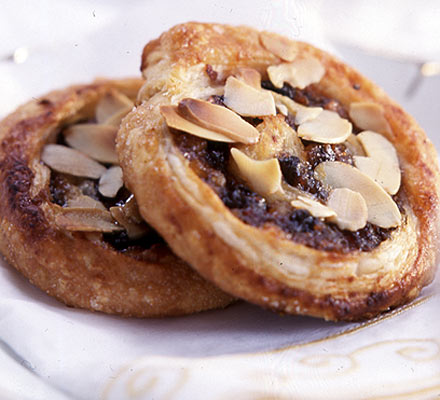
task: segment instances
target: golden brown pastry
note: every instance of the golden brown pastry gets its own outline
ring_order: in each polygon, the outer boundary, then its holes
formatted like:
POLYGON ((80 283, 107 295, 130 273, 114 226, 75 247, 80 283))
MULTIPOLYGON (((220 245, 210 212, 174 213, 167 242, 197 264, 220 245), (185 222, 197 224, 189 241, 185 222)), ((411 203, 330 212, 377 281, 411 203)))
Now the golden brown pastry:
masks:
POLYGON ((142 81, 138 79, 101 81, 88 85, 80 85, 49 93, 22 106, 0 123, 0 180, 1 184, 0 207, 0 249, 10 263, 26 276, 31 282, 67 305, 127 316, 149 317, 187 314, 228 305, 232 299, 201 277, 171 252, 159 235, 140 218, 134 198, 123 186, 122 175, 115 150, 115 136, 121 119, 133 106, 133 102, 142 81))
POLYGON ((435 150, 417 123, 379 88, 346 64, 310 45, 246 27, 235 27, 213 24, 189 23, 174 27, 145 46, 141 68, 146 81, 139 94, 140 105, 125 118, 118 133, 117 147, 128 188, 136 195, 141 215, 158 230, 174 251, 205 277, 229 293, 265 307, 281 312, 322 317, 329 320, 353 320, 370 317, 413 299, 433 279, 438 233, 439 176, 435 150))

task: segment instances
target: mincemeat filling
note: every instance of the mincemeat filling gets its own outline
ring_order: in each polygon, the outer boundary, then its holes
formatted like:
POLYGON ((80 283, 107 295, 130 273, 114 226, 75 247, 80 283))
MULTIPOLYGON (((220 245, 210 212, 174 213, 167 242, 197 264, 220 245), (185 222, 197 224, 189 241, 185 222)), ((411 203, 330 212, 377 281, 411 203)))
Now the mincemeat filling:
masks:
MULTIPOLYGON (((99 201, 108 209, 114 206, 123 206, 131 194, 125 187, 121 188, 115 198, 108 198, 102 195, 98 189, 98 180, 79 177, 74 176, 57 172, 51 169, 50 186, 49 186, 52 202, 62 207, 67 207, 69 195, 73 190, 79 189, 82 194, 90 197, 95 200, 99 201)), ((159 234, 152 228, 150 227, 142 237, 134 239, 129 237, 125 230, 108 233, 103 233, 103 241, 109 244, 116 250, 122 252, 130 251, 135 253, 152 248, 153 245, 165 243, 159 234)), ((62 134, 60 133, 57 138, 57 144, 66 145, 62 134)), ((94 120, 80 122, 95 122, 94 120)))
MULTIPOLYGON (((124 187, 120 190, 116 198, 106 198, 99 193, 98 189, 97 180, 79 178, 56 172, 51 170, 50 190, 52 202, 64 208, 67 204, 68 194, 71 189, 71 186, 75 186, 80 189, 83 194, 88 196, 103 203, 107 209, 114 206, 122 206, 131 194, 124 187)), ((126 230, 109 233, 103 233, 103 240, 117 250, 123 252, 130 250, 146 250, 157 244, 163 244, 164 240, 160 236, 152 227, 142 237, 135 239, 128 238, 126 230)))
MULTIPOLYGON (((369 223, 364 228, 354 232, 340 229, 337 225, 314 217, 305 209, 295 209, 285 202, 267 202, 265 198, 254 192, 239 178, 233 175, 228 167, 231 144, 211 141, 178 131, 174 131, 174 141, 192 168, 217 194, 232 213, 246 223, 258 227, 276 225, 285 232, 292 241, 309 246, 318 250, 346 253, 357 250, 364 251, 372 250, 389 237, 394 228, 385 229, 369 223)), ((321 144, 303 141, 307 160, 301 160, 297 157, 289 155, 279 155, 278 158, 285 181, 290 185, 312 194, 324 202, 329 194, 320 181, 315 179, 313 171, 318 164, 325 161, 339 161, 353 165, 353 156, 344 144, 321 144)), ((312 85, 302 90, 294 88, 287 84, 281 89, 275 89, 269 81, 262 81, 262 87, 282 94, 306 106, 318 106, 338 113, 341 117, 349 119, 347 111, 342 104, 319 93, 317 89, 312 85)), ((210 101, 224 106, 222 96, 213 96, 210 101)), ((294 119, 289 116, 285 121, 296 129, 294 119)), ((261 120, 246 120, 257 125, 261 120)), ((361 131, 353 125, 353 133, 361 131)), ((398 196, 394 196, 396 202, 399 206, 398 196)))

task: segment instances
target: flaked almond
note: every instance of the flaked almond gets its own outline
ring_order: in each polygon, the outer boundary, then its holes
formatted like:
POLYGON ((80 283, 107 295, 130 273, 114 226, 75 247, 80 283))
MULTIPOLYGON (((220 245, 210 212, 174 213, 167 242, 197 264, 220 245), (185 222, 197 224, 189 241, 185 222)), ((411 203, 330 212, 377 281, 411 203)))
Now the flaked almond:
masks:
POLYGON ((125 108, 115 113, 109 118, 106 121, 105 125, 108 125, 113 126, 117 128, 119 128, 120 125, 123 118, 131 111, 132 107, 128 108, 125 108))
POLYGON ((268 67, 267 72, 270 80, 276 88, 282 88, 285 82, 289 83, 293 87, 303 89, 310 84, 319 82, 325 74, 325 70, 321 63, 316 58, 310 57, 311 58, 298 59, 290 63, 284 63, 268 67))
POLYGON ((263 46, 269 51, 281 59, 289 62, 294 60, 297 54, 297 49, 295 43, 288 39, 280 35, 275 34, 270 32, 260 32, 260 40, 263 46))
POLYGON ((118 166, 113 166, 103 173, 100 178, 99 183, 99 191, 103 196, 111 198, 115 197, 118 192, 123 186, 123 176, 122 169, 118 166))
POLYGON ((272 95, 269 91, 265 91, 259 90, 232 76, 226 80, 224 99, 224 104, 231 109, 240 115, 245 116, 257 117, 269 115, 275 115, 276 111, 274 99, 272 95))
POLYGON ((388 133, 391 131, 390 126, 386 119, 384 115, 382 106, 378 104, 369 102, 356 102, 350 104, 349 115, 351 119, 360 129, 365 130, 369 130, 381 133, 388 133))
POLYGON ((371 178, 384 188, 388 193, 392 195, 397 193, 399 189, 400 185, 400 170, 395 169, 386 162, 381 161, 368 157, 354 156, 354 162, 356 167, 365 174, 371 178))
POLYGON ((284 105, 291 114, 295 116, 295 123, 299 125, 305 122, 315 119, 323 110, 321 107, 307 107, 297 103, 288 97, 271 91, 274 98, 277 102, 277 108, 278 106, 278 101, 282 105, 284 105))
POLYGON ((274 193, 278 191, 282 191, 281 184, 282 175, 278 160, 274 158, 267 160, 255 160, 249 157, 241 151, 232 147, 231 152, 232 157, 237 165, 240 175, 250 186, 256 192, 264 196, 274 193))
MULTIPOLYGON (((396 194, 400 188, 401 180, 401 175, 397 153, 392 143, 383 136, 375 132, 369 131, 364 131, 356 136, 362 145, 366 153, 374 162, 377 166, 377 169, 371 168, 366 169, 361 166, 356 165, 360 169, 376 181, 390 194, 396 194)), ((364 163, 365 165, 365 161, 360 161, 364 163)), ((369 165, 373 164, 371 161, 369 165)))
POLYGON ((141 237, 151 230, 151 229, 143 220, 139 213, 137 204, 132 194, 125 203, 121 206, 110 207, 110 212, 113 217, 120 225, 124 227, 126 231, 129 238, 134 239, 141 237))
POLYGON ((182 100, 178 106, 178 113, 186 119, 202 127, 230 138, 234 141, 247 144, 252 144, 257 142, 259 138, 259 134, 256 128, 244 120, 234 112, 222 106, 216 105, 202 100, 186 98, 182 100))
POLYGON ((320 218, 324 218, 335 217, 336 215, 335 211, 317 201, 304 196, 298 196, 298 198, 290 203, 293 207, 301 209, 305 209, 310 212, 313 217, 320 218))
POLYGON ((256 89, 261 89, 261 74, 256 70, 252 68, 244 67, 240 67, 234 75, 240 80, 251 86, 256 89))
POLYGON ((131 194, 122 206, 125 215, 136 223, 139 224, 143 223, 144 221, 139 211, 138 205, 133 194, 131 194))
POLYGON ((115 90, 114 90, 102 97, 98 103, 95 112, 96 120, 98 124, 108 124, 109 120, 116 114, 120 113, 123 109, 126 113, 134 107, 134 103, 125 95, 115 90))
POLYGON ((280 113, 284 115, 284 116, 288 116, 288 109, 285 105, 280 103, 276 103, 276 107, 280 113))
POLYGON ((95 208, 80 208, 58 207, 58 213, 55 218, 55 224, 64 229, 71 231, 96 232, 114 232, 123 230, 123 228, 114 221, 109 211, 106 211, 95 208))
POLYGON ((103 210, 107 210, 103 203, 97 200, 96 200, 89 196, 85 195, 81 195, 74 197, 67 200, 67 207, 76 208, 87 208, 89 209, 94 208, 103 210))
POLYGON ((145 223, 137 223, 132 220, 126 216, 124 212, 122 207, 118 206, 119 207, 111 207, 110 212, 112 216, 125 230, 127 234, 130 239, 137 239, 145 235, 150 229, 145 223))
POLYGON ((355 167, 345 163, 339 162, 323 162, 315 168, 316 177, 332 188, 347 188, 353 191, 360 193, 366 202, 368 210, 368 221, 383 228, 388 228, 398 226, 401 220, 400 212, 396 204, 391 197, 381 186, 368 176, 355 167))
POLYGON ((73 148, 78 150, 83 153, 100 162, 118 164, 118 158, 115 147, 115 142, 117 131, 116 127, 109 125, 102 125, 87 123, 82 124, 76 124, 69 127, 63 132, 66 143, 73 148))
POLYGON ((195 124, 182 117, 177 111, 177 106, 161 106, 160 111, 165 119, 166 123, 169 127, 183 131, 191 134, 195 136, 209 140, 222 142, 226 142, 233 143, 234 140, 224 135, 205 128, 195 124))
POLYGON ((307 122, 312 121, 319 117, 319 116, 323 110, 321 107, 310 107, 300 106, 302 107, 298 107, 295 117, 295 123, 299 125, 300 125, 307 122))
POLYGON ((365 156, 365 152, 362 145, 359 140, 355 134, 351 134, 346 140, 344 144, 348 149, 354 156, 365 156))
POLYGON ((330 208, 336 212, 336 215, 329 220, 339 225, 337 226, 344 230, 355 231, 364 228, 367 222, 368 212, 367 204, 361 194, 353 191, 347 188, 337 188, 332 190, 329 196, 327 204, 330 208))
POLYGON ((127 232, 127 235, 132 239, 136 239, 142 236, 152 229, 145 223, 140 214, 137 203, 134 197, 134 195, 130 195, 129 197, 122 206, 112 207, 111 206, 110 211, 113 217, 118 223, 124 227, 127 232))
POLYGON ((51 168, 56 171, 76 176, 97 179, 106 171, 106 168, 86 155, 74 149, 72 149, 62 145, 53 144, 49 144, 44 147, 41 157, 41 160, 51 168))
POLYGON ((381 160, 385 159, 389 160, 394 163, 399 164, 397 153, 393 144, 381 134, 371 131, 363 131, 356 136, 362 145, 367 155, 372 158, 381 160))
POLYGON ((353 157, 354 163, 354 165, 361 171, 367 175, 374 180, 377 180, 375 179, 379 174, 380 168, 380 163, 373 159, 374 158, 363 156, 355 156, 353 157))
POLYGON ((340 117, 336 112, 326 110, 322 110, 316 118, 305 122, 300 125, 298 129, 298 136, 304 139, 320 143, 327 143, 331 144, 344 142, 349 137, 352 132, 352 126, 349 121, 340 117))

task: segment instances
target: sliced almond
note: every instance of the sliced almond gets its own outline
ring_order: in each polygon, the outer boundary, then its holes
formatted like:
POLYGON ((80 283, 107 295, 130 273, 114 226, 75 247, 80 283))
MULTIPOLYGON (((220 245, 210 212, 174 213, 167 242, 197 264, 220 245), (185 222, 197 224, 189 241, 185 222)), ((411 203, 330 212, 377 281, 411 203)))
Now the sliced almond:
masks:
MULTIPOLYGON (((376 181, 390 194, 396 194, 400 188, 401 180, 401 175, 397 153, 392 143, 383 136, 375 132, 369 131, 364 131, 356 136, 362 145, 366 153, 377 165, 377 170, 368 169, 363 171, 366 173, 376 181)), ((359 167, 362 171, 362 166, 359 167)))
POLYGON ((110 167, 106 172, 101 175, 99 182, 99 191, 103 196, 111 198, 115 197, 118 192, 123 186, 123 175, 122 170, 119 166, 110 167))
POLYGON ((344 142, 349 137, 352 132, 352 126, 349 121, 340 117, 336 112, 326 110, 322 110, 316 118, 301 124, 298 129, 298 136, 304 139, 320 143, 327 143, 331 144, 344 142))
POLYGON ((376 180, 375 177, 379 176, 380 167, 380 163, 370 157, 360 156, 354 156, 353 158, 355 166, 361 171, 367 175, 374 180, 376 180))
POLYGON ((240 80, 246 83, 256 89, 261 89, 261 74, 256 70, 251 68, 243 67, 238 69, 236 73, 234 75, 240 80))
POLYGON ((202 100, 186 98, 181 101, 178 106, 178 113, 186 119, 209 130, 219 133, 228 137, 234 141, 248 144, 252 144, 257 142, 259 138, 259 134, 256 128, 244 120, 234 112, 222 106, 216 105, 202 100))
POLYGON ((356 135, 352 134, 345 140, 344 144, 352 154, 352 155, 357 156, 365 156, 365 152, 359 140, 356 135))
POLYGON ((298 109, 295 116, 295 123, 299 125, 314 120, 320 116, 320 115, 324 110, 320 107, 308 107, 302 106, 298 108, 298 109))
POLYGON ((107 210, 103 203, 97 200, 96 200, 89 196, 85 195, 80 195, 73 198, 67 200, 67 207, 74 208, 90 208, 88 209, 94 208, 103 210, 107 210))
POLYGON ((391 132, 391 128, 384 115, 382 106, 378 104, 369 102, 358 102, 350 104, 349 115, 352 121, 361 129, 365 130, 369 130, 381 133, 387 133, 391 132))
POLYGON ((276 103, 276 107, 280 113, 284 115, 284 116, 288 116, 288 112, 289 112, 287 107, 283 104, 279 103, 276 103))
POLYGON ((348 164, 340 162, 324 162, 315 167, 315 173, 318 179, 332 188, 347 188, 353 191, 360 193, 366 202, 368 210, 368 221, 383 228, 388 228, 398 226, 401 220, 400 212, 396 204, 387 192, 377 183, 358 169, 348 164))
POLYGON ((124 205, 110 208, 111 214, 116 221, 125 228, 126 231, 129 238, 134 239, 141 237, 151 230, 147 224, 143 220, 139 213, 137 205, 133 195, 131 195, 124 205))
POLYGON ((381 134, 371 131, 363 131, 357 135, 357 139, 359 140, 363 147, 366 153, 369 157, 381 160, 385 159, 389 160, 394 163, 398 164, 399 160, 398 159, 397 153, 393 144, 381 134))
POLYGON ((115 147, 115 141, 117 132, 117 128, 113 126, 92 124, 87 123, 85 124, 76 124, 65 129, 63 133, 67 144, 72 147, 100 162, 118 164, 118 158, 115 147))
POLYGON ((400 172, 399 168, 395 169, 386 162, 382 162, 377 160, 370 157, 363 157, 357 156, 354 157, 355 165, 358 169, 367 175, 375 181, 385 189, 388 193, 392 195, 397 193, 399 189, 400 185, 400 172))
POLYGON ((335 188, 330 194, 327 204, 330 208, 336 212, 336 216, 329 220, 337 224, 339 228, 351 231, 356 231, 365 227, 368 216, 368 210, 367 205, 362 195, 347 188, 335 188))
POLYGON ((305 122, 315 119, 323 110, 321 107, 307 107, 297 103, 288 97, 271 91, 272 94, 275 100, 285 106, 290 113, 295 116, 295 123, 299 125, 305 122))
POLYGON ((285 63, 268 67, 267 72, 270 80, 276 88, 282 88, 285 82, 289 83, 293 87, 303 89, 310 84, 319 82, 325 74, 325 70, 321 63, 316 58, 310 57, 311 58, 298 59, 290 63, 285 63))
POLYGON ((231 152, 232 157, 237 165, 240 175, 250 186, 254 191, 264 196, 274 193, 278 191, 282 191, 281 184, 282 174, 278 160, 274 158, 267 160, 255 160, 249 157, 241 151, 232 147, 231 152))
POLYGON ((125 215, 132 220, 138 224, 140 224, 144 222, 144 221, 139 211, 138 205, 133 194, 131 194, 127 200, 125 202, 122 207, 123 210, 125 215))
POLYGON ((177 111, 177 106, 161 106, 160 109, 161 114, 164 116, 166 123, 169 127, 183 131, 191 134, 195 136, 209 140, 222 142, 226 142, 233 143, 234 140, 224 135, 205 128, 195 124, 182 117, 177 111))
POLYGON ((143 236, 151 230, 148 227, 145 223, 139 224, 134 222, 126 216, 122 208, 123 207, 111 207, 110 210, 112 217, 126 230, 127 234, 130 239, 137 239, 143 236))
POLYGON ((125 108, 115 113, 109 118, 106 120, 105 125, 109 125, 118 128, 121 124, 122 119, 131 111, 132 107, 128 108, 125 108))
POLYGON ((297 49, 295 43, 288 39, 280 35, 275 34, 270 32, 260 32, 260 40, 263 46, 269 51, 281 59, 289 62, 294 60, 297 54, 297 49))
POLYGON ((114 232, 123 230, 123 228, 116 223, 109 212, 95 208, 76 208, 58 207, 59 212, 55 218, 55 223, 62 228, 71 231, 96 232, 114 232))
POLYGON ((292 201, 291 204, 294 208, 305 209, 310 212, 311 215, 317 218, 324 218, 335 217, 336 215, 335 211, 317 201, 304 196, 298 196, 298 199, 292 201))
POLYGON ((126 113, 134 107, 134 104, 127 96, 115 90, 109 93, 108 93, 101 98, 96 107, 95 113, 97 124, 108 124, 108 122, 115 114, 120 113, 123 109, 126 113))
POLYGON ((240 115, 245 116, 257 117, 269 115, 275 115, 276 111, 274 99, 271 93, 267 91, 258 90, 244 82, 230 75, 226 82, 224 97, 224 104, 231 109, 240 115))
POLYGON ((93 160, 86 155, 78 151, 62 145, 53 144, 49 144, 44 147, 41 157, 41 160, 51 168, 59 172, 81 177, 86 177, 96 179, 100 177, 106 170, 104 166, 93 160))

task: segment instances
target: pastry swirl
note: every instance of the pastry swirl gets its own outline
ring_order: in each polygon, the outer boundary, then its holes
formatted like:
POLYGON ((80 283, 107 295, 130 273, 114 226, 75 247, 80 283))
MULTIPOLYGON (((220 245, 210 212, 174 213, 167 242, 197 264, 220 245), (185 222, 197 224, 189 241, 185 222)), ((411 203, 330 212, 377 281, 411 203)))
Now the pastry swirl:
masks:
POLYGON ((311 315, 331 320, 354 320, 371 317, 413 299, 433 278, 437 253, 439 177, 436 152, 423 131, 411 117, 379 88, 352 68, 325 52, 307 44, 250 28, 211 24, 189 23, 174 27, 145 46, 142 61, 142 71, 146 81, 138 95, 140 105, 124 119, 118 134, 117 147, 128 188, 135 194, 141 215, 158 230, 173 250, 206 278, 227 292, 267 308, 286 313, 311 315), (269 90, 275 108, 267 95, 269 90))
POLYGON ((228 305, 233 299, 202 278, 172 252, 159 236, 136 216, 137 211, 133 197, 123 186, 114 141, 119 121, 133 106, 133 102, 142 82, 139 78, 120 80, 101 80, 91 84, 73 86, 47 94, 20 107, 0 123, 0 180, 1 184, 0 207, 0 249, 8 261, 35 285, 67 305, 124 316, 149 317, 187 314, 228 305))

